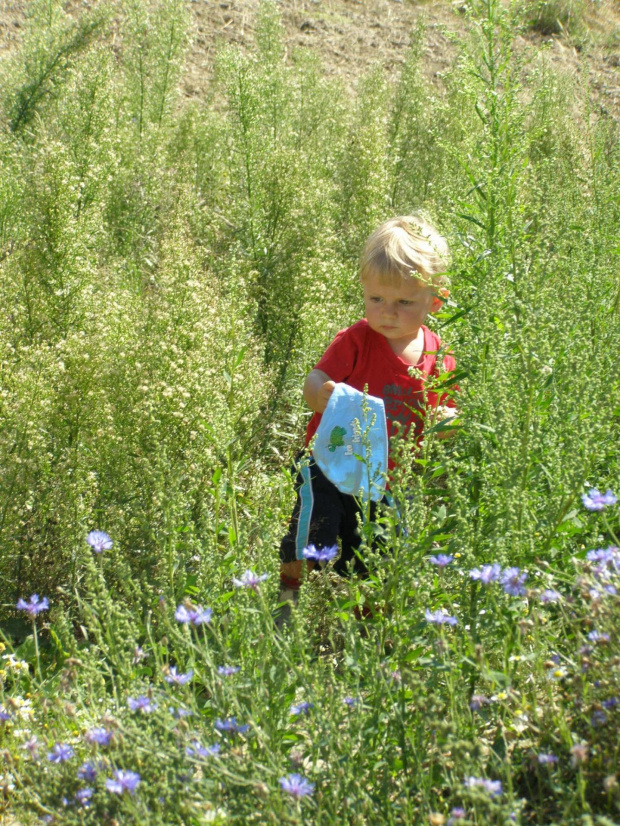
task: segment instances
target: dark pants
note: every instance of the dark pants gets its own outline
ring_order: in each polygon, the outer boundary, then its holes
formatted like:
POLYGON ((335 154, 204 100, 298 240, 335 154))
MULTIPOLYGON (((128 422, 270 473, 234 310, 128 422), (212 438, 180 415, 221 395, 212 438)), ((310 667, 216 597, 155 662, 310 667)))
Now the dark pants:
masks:
MULTIPOLYGON (((283 563, 303 559, 303 550, 311 544, 320 549, 337 545, 340 538, 342 547, 340 556, 334 564, 334 570, 341 575, 346 575, 349 561, 354 560, 353 570, 359 574, 367 573, 367 569, 354 552, 361 546, 362 538, 358 521, 358 515, 364 520, 364 512, 354 497, 339 491, 333 483, 328 480, 311 458, 308 464, 303 463, 298 473, 296 483, 297 496, 288 531, 281 543, 280 556, 283 563)), ((374 522, 378 503, 370 502, 370 521, 374 522)))

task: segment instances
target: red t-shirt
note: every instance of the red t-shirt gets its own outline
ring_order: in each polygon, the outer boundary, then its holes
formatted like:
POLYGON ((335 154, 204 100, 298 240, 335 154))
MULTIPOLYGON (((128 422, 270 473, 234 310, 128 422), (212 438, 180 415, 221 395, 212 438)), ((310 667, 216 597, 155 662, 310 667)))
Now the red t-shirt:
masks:
MULTIPOLYGON (((410 365, 394 353, 385 337, 370 328, 366 319, 362 319, 350 327, 338 333, 314 368, 325 372, 335 383, 343 382, 362 392, 368 384, 368 394, 384 399, 389 438, 395 433, 394 422, 399 422, 407 430, 413 424, 418 440, 422 434, 425 410, 423 389, 424 378, 409 376, 410 365)), ((437 353, 441 346, 440 338, 423 324, 424 347, 421 357, 415 367, 424 376, 436 375, 456 369, 453 355, 443 355, 443 364, 437 365, 437 353)), ((321 414, 315 412, 309 422, 306 435, 306 447, 314 435, 321 419, 321 414)), ((437 394, 428 392, 426 407, 434 407, 438 404, 437 394)), ((438 403, 454 406, 454 402, 443 396, 438 403)))

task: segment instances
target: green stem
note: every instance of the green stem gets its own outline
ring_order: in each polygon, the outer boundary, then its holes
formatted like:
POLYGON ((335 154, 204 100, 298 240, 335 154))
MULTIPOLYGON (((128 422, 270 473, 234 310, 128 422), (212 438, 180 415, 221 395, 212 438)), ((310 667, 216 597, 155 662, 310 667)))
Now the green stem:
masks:
POLYGON ((36 622, 33 617, 33 636, 35 649, 36 663, 36 668, 37 676, 40 682, 42 681, 42 674, 41 670, 39 649, 36 622))

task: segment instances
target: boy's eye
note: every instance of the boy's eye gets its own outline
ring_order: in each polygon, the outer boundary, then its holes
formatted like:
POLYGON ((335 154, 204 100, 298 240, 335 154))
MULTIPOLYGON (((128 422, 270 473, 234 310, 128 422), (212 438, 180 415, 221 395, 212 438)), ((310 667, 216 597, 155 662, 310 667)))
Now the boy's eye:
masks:
POLYGON ((382 301, 381 297, 377 296, 371 296, 370 299, 370 301, 374 303, 378 303, 382 301))
POLYGON ((404 299, 399 302, 402 306, 408 306, 414 303, 413 301, 409 300, 404 300, 404 299))

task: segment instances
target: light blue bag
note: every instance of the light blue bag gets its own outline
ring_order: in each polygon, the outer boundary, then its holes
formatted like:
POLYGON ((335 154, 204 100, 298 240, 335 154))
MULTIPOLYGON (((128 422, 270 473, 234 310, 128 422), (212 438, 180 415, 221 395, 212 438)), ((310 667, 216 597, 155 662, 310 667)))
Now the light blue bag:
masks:
POLYGON ((312 449, 314 460, 323 473, 341 492, 380 502, 384 495, 387 477, 389 447, 384 402, 380 398, 364 394, 344 383, 337 383, 318 427, 312 449), (369 447, 369 468, 366 462, 366 447, 363 443, 362 434, 369 447), (365 398, 368 410, 364 415, 363 404, 365 398))

